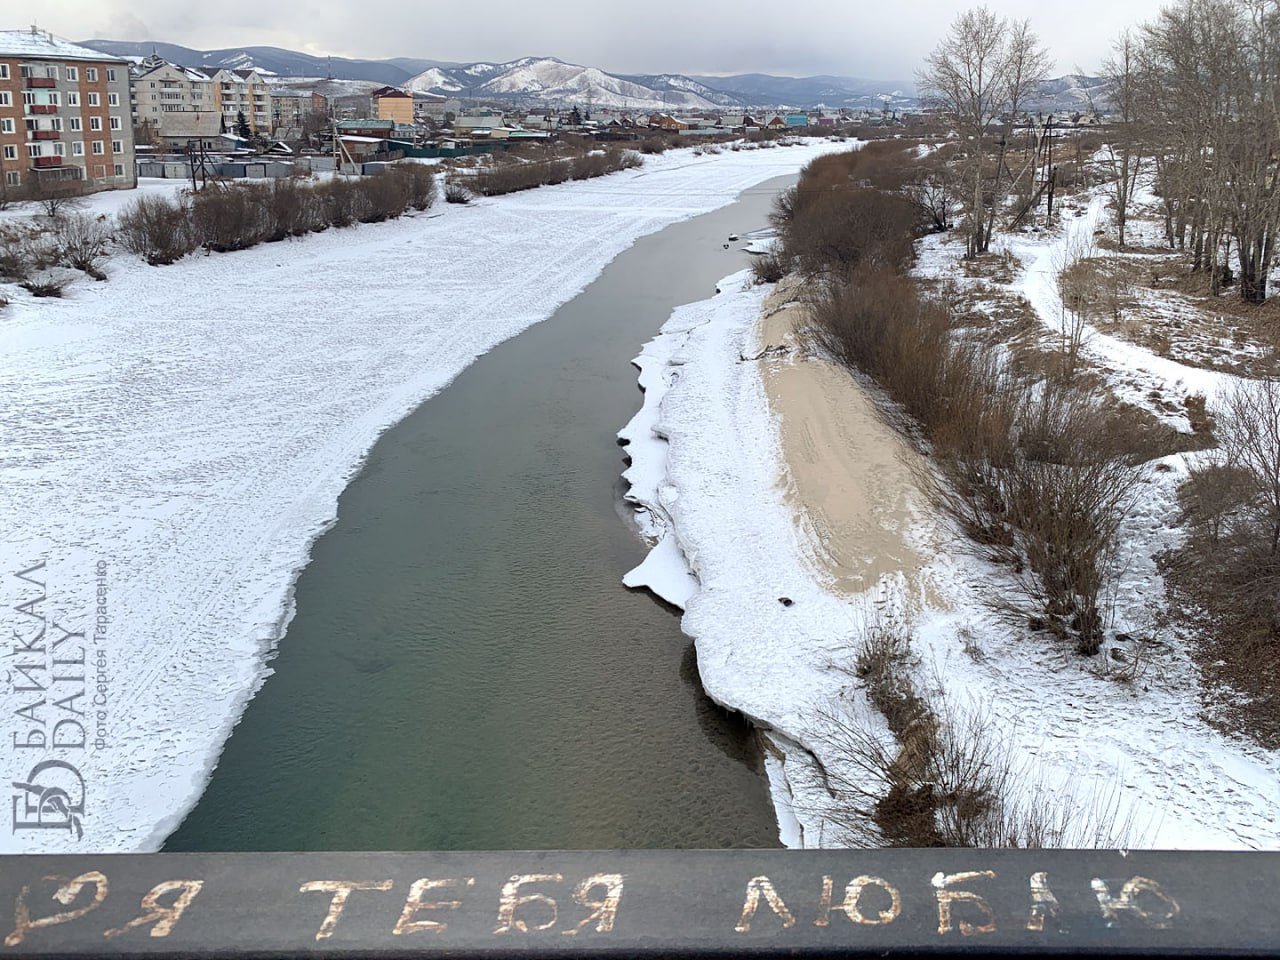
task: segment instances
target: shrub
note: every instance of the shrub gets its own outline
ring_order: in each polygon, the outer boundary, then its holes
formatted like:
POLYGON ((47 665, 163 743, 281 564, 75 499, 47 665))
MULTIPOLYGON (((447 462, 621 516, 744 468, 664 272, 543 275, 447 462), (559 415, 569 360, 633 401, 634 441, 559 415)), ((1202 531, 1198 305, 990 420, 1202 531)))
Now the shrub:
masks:
POLYGON ((111 235, 110 225, 105 217, 85 214, 70 214, 58 218, 54 228, 54 241, 58 248, 60 260, 67 265, 80 270, 97 280, 105 280, 106 276, 99 267, 107 256, 107 250, 111 235))
POLYGON ((787 262, 780 252, 775 249, 761 255, 756 256, 751 267, 753 279, 756 284, 775 283, 782 279, 787 271, 787 262))
POLYGON ((408 206, 417 211, 426 211, 436 199, 436 176, 431 168, 422 164, 409 162, 394 165, 385 171, 398 181, 398 185, 405 193, 408 206))
POLYGON ((403 180, 389 171, 385 171, 356 181, 360 205, 356 218, 365 223, 380 222, 402 216, 409 208, 409 193, 403 180))
POLYGON ((857 266, 864 262, 898 268, 910 259, 920 219, 917 209, 905 198, 869 188, 839 187, 817 196, 807 191, 796 194, 790 219, 783 228, 782 238, 787 253, 796 259, 801 271, 810 276, 857 266))
POLYGON ((270 188, 255 184, 224 184, 212 182, 194 194, 191 205, 192 226, 200 243, 208 249, 218 253, 246 249, 262 242, 269 234, 267 216, 270 188))
POLYGON ((459 182, 455 180, 450 180, 446 182, 444 193, 444 198, 447 203, 456 204, 469 204, 472 199, 472 194, 459 182))
POLYGON ((35 297, 42 298, 62 298, 64 290, 69 281, 64 277, 25 281, 19 285, 35 297))
MULTIPOLYGON (((1007 371, 994 351, 957 338, 944 303, 920 296, 913 282, 882 267, 862 267, 824 286, 817 298, 805 336, 813 347, 876 379, 928 441, 938 471, 924 471, 919 479, 934 505, 953 517, 987 556, 1009 565, 1039 624, 1074 642, 1080 653, 1095 654, 1102 641, 1108 595, 1105 589, 1121 522, 1128 509, 1139 475, 1121 427, 1098 399, 1070 385, 1022 382, 1007 371)), ((1004 610, 1019 608, 993 597, 1004 610)))
POLYGON ((14 224, 0 227, 0 280, 19 281, 26 280, 33 272, 58 264, 60 257, 58 244, 49 230, 39 227, 14 224))
POLYGON ((1092 802, 1080 802, 1071 789, 1050 789, 1018 766, 1011 749, 995 736, 978 703, 966 711, 946 699, 932 704, 919 695, 909 677, 913 664, 909 632, 899 624, 872 624, 858 653, 856 671, 870 704, 884 716, 891 738, 830 710, 820 712, 825 728, 826 785, 835 803, 824 807, 823 813, 846 833, 840 842, 851 846, 1017 848, 1069 847, 1106 849, 1136 840, 1132 820, 1121 816, 1120 791, 1113 789, 1092 802))
POLYGON ((265 204, 265 241, 277 241, 323 230, 327 225, 324 208, 319 192, 304 181, 280 178, 273 181, 260 197, 265 204))
POLYGON ((144 195, 122 210, 118 217, 118 238, 126 249, 142 257, 151 265, 171 264, 200 246, 191 223, 190 208, 184 200, 144 195))
POLYGON ((346 227, 355 223, 359 215, 362 199, 356 182, 344 177, 338 177, 322 183, 317 189, 323 211, 323 221, 335 227, 346 227))
POLYGON ((1191 541, 1181 555, 1188 574, 1178 579, 1217 622, 1222 631, 1245 649, 1280 641, 1280 380, 1271 378, 1234 385, 1219 402, 1216 415, 1222 455, 1194 469, 1181 497, 1192 531, 1191 541))

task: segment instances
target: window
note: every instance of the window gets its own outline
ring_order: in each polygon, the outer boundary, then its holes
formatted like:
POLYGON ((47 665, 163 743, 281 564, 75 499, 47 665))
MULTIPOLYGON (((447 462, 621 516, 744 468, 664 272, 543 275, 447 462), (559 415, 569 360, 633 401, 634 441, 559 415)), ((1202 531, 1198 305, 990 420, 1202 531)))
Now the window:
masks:
POLYGON ((28 157, 33 158, 38 157, 42 154, 41 145, 37 143, 28 144, 28 157))
POLYGON ((122 121, 120 117, 116 116, 111 116, 109 125, 111 130, 118 131, 122 129, 122 121))
POLYGON ((108 82, 112 83, 116 82, 117 78, 117 72, 115 68, 108 68, 106 72, 108 82))
POLYGON ((20 176, 18 172, 14 171, 6 172, 6 183, 9 185, 16 186, 20 184, 20 176))
POLYGON ((9 134, 13 134, 15 131, 15 124, 13 118, 5 118, 0 121, 0 133, 9 134))
POLYGON ((48 102, 50 105, 57 106, 61 105, 61 94, 55 91, 51 91, 48 95, 48 102))
POLYGON ((86 68, 86 80, 91 83, 98 82, 98 72, 97 68, 86 68))
POLYGON ((156 85, 157 84, 153 81, 148 84, 151 89, 155 89, 156 85))
POLYGON ((108 93, 108 106, 119 106, 119 95, 116 93, 108 93))
POLYGON ((16 160, 18 156, 18 153, 16 145, 5 145, 3 149, 3 157, 7 160, 16 160))
POLYGON ((12 94, 8 91, 0 91, 0 106, 7 107, 12 106, 12 94))
POLYGON ((87 105, 91 107, 96 107, 100 106, 100 95, 96 92, 89 92, 87 95, 87 105))
POLYGON ((83 141, 74 141, 72 144, 72 156, 81 157, 84 155, 84 145, 83 141))
POLYGON ((99 116, 90 117, 90 130, 95 131, 102 131, 102 118, 99 116))
POLYGON ((34 105, 36 102, 35 95, 33 92, 25 91, 23 93, 23 100, 25 105, 34 105))
POLYGON ((63 121, 61 117, 52 117, 50 120, 50 128, 55 131, 63 131, 63 121))
POLYGON ((66 78, 67 81, 78 81, 78 68, 72 66, 68 66, 65 68, 66 78))
POLYGON ((122 140, 113 140, 111 143, 112 152, 116 154, 122 154, 124 151, 122 140))
POLYGON ((71 117, 70 122, 69 129, 74 132, 82 131, 82 119, 79 117, 71 117))
POLYGON ((65 144, 59 141, 52 144, 54 156, 65 157, 65 144))
POLYGON ((95 155, 101 155, 105 153, 104 141, 98 140, 92 141, 92 153, 95 155))
POLYGON ((67 100, 67 106, 80 106, 80 100, 79 93, 75 92, 69 92, 66 94, 67 100))
POLYGON ((124 166, 121 164, 114 164, 114 176, 119 177, 124 176, 124 166))
POLYGON ((10 79, 10 69, 8 64, 0 64, 0 79, 10 79))

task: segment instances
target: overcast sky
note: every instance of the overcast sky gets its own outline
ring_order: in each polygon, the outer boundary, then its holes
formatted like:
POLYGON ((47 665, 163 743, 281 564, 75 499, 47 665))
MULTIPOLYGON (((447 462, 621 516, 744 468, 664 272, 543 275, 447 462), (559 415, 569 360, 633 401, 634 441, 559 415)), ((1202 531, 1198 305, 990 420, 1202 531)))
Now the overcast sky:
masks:
MULTIPOLYGON (((214 3, 175 3, 171 0, 58 0, 40 8, 39 25, 69 39, 161 40, 204 49, 267 44, 316 54, 367 58, 412 57, 455 61, 506 60, 528 55, 551 56, 616 72, 839 74, 866 78, 908 80, 962 6, 942 0, 786 0, 653 0, 624 6, 604 0, 562 0, 548 5, 519 0, 492 0, 482 4, 388 0, 374 5, 303 0, 220 0, 214 3)), ((1029 19, 1057 62, 1057 73, 1095 69, 1120 29, 1156 14, 1161 0, 1078 0, 1050 3, 995 0, 987 5, 1001 14, 1029 19)))

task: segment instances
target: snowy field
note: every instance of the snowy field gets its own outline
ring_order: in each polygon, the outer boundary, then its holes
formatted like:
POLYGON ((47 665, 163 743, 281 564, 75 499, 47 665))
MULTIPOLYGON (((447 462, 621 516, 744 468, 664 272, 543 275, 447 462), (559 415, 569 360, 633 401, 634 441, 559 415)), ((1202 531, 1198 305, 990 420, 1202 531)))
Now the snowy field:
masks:
MULTIPOLYGON (((266 660, 291 617, 291 589, 315 538, 334 521, 338 497, 379 434, 445 385, 479 355, 549 315, 596 277, 610 260, 642 235, 730 203, 740 191, 769 178, 794 172, 815 156, 848 145, 822 143, 694 157, 684 150, 649 159, 641 170, 458 206, 441 204, 424 215, 152 268, 122 253, 107 264, 109 283, 76 282, 64 300, 36 300, 7 287, 12 303, 0 312, 0 561, 5 625, 28 648, 12 662, 3 724, 5 748, 5 779, 30 784, 19 795, 36 811, 44 793, 46 822, 82 805, 82 816, 3 833, 0 852, 153 851, 199 796, 230 728, 269 672, 266 660), (67 761, 77 774, 64 767, 34 769, 46 759, 67 761), (83 838, 66 825, 78 818, 83 838)), ((133 197, 123 193, 92 197, 88 209, 108 213, 133 197)), ((180 183, 145 184, 146 190, 178 190, 180 183)))
MULTIPOLYGON (((1198 674, 1180 636, 1156 634, 1152 645, 1112 638, 1102 656, 1088 660, 1055 650, 1049 639, 1016 633, 983 604, 983 584, 1013 589, 1006 573, 976 558, 944 524, 924 521, 917 526, 917 554, 931 558, 919 583, 907 584, 891 575, 861 597, 841 595, 814 561, 814 550, 785 495, 787 466, 759 364, 738 361, 762 349, 757 320, 768 288, 748 286, 746 273, 722 280, 718 297, 679 308, 639 359, 646 407, 624 431, 632 458, 630 498, 643 510, 658 546, 627 581, 647 584, 684 608, 683 630, 695 638, 702 681, 713 700, 746 713, 767 731, 779 754, 767 762, 784 841, 793 846, 839 845, 844 836, 830 824, 832 798, 820 786, 819 766, 837 769, 824 712, 886 738, 884 720, 868 703, 850 669, 866 623, 889 611, 910 618, 915 634, 913 683, 936 704, 944 702, 960 717, 977 714, 994 740, 1007 748, 1029 801, 1076 813, 1071 841, 1082 846, 1112 823, 1127 825, 1114 835, 1137 847, 1280 850, 1280 757, 1243 740, 1226 737, 1200 720, 1198 674)), ((1117 630, 1150 637, 1164 588, 1152 555, 1177 542, 1175 485, 1186 473, 1185 457, 1148 463, 1138 504, 1126 524, 1116 606, 1117 630)), ((1163 388, 1214 391, 1222 376, 1164 361, 1099 333, 1089 347, 1125 375, 1146 377, 1163 388)), ((1083 216, 1055 239, 1021 251, 1027 269, 1016 281, 1051 325, 1057 288, 1042 277, 1056 246, 1093 221, 1083 216)))

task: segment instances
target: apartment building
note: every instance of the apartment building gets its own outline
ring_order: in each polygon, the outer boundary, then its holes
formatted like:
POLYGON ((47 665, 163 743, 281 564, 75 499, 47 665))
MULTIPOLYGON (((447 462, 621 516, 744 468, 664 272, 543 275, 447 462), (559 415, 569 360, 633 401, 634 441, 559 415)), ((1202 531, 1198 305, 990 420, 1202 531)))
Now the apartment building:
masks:
POLYGON ((167 132, 165 119, 177 113, 204 112, 220 114, 213 76, 199 70, 171 63, 153 55, 131 69, 131 112, 134 125, 146 129, 151 136, 164 136, 167 132))
POLYGON ((234 129, 238 114, 243 113, 252 133, 268 136, 272 133, 270 87, 266 78, 255 70, 247 69, 221 69, 213 77, 218 108, 228 129, 234 129))
POLYGON ((136 187, 128 62, 33 29, 22 31, 0 31, 0 175, 5 189, 27 192, 78 181, 90 191, 136 187))
POLYGON ((327 98, 313 90, 286 88, 271 88, 269 96, 272 136, 279 140, 300 140, 308 124, 315 124, 315 117, 325 117, 328 109, 327 98))

